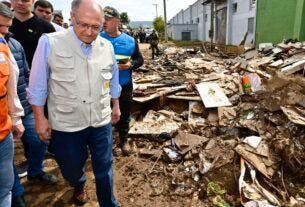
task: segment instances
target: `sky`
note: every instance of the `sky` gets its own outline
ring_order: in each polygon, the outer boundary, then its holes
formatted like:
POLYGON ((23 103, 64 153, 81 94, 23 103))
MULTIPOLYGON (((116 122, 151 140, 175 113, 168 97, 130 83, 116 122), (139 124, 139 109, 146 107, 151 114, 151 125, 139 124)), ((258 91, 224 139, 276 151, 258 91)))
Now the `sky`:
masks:
MULTIPOLYGON (((111 6, 115 8, 120 12, 127 12, 129 16, 131 21, 152 21, 156 16, 156 6, 152 4, 158 4, 157 8, 158 16, 163 16, 164 11, 163 10, 163 0, 98 0, 103 7, 107 6, 111 6)), ((196 2, 198 0, 166 0, 167 14, 167 20, 170 20, 177 13, 183 9, 186 9, 190 5, 196 2)), ((65 21, 68 21, 70 11, 70 7, 72 0, 49 0, 53 5, 55 10, 62 10, 64 15, 65 21)))

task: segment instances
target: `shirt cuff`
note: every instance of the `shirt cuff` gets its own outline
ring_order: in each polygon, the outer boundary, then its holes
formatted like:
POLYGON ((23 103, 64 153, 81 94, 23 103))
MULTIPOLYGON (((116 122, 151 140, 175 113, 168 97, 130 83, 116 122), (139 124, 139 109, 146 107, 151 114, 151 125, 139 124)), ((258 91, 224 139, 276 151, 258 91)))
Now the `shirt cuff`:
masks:
POLYGON ((26 90, 27 94, 27 98, 28 102, 32 105, 39 106, 44 106, 46 102, 46 98, 44 98, 41 96, 42 97, 36 96, 32 93, 31 92, 28 87, 26 90))
POLYGON ((111 91, 111 98, 114 99, 118 99, 120 97, 122 88, 118 83, 117 91, 111 91))

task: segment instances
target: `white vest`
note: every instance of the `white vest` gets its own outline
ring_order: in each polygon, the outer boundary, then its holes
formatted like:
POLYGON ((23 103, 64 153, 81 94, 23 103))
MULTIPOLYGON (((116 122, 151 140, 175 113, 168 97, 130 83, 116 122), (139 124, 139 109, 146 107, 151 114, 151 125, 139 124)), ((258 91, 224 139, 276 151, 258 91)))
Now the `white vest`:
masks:
POLYGON ((48 108, 49 120, 53 129, 65 132, 74 132, 82 130, 88 127, 99 127, 108 124, 111 120, 111 110, 110 81, 112 77, 112 69, 114 53, 111 43, 98 36, 88 57, 84 55, 78 43, 70 30, 47 34, 51 48, 50 55, 48 61, 50 68, 50 78, 48 84, 48 108))

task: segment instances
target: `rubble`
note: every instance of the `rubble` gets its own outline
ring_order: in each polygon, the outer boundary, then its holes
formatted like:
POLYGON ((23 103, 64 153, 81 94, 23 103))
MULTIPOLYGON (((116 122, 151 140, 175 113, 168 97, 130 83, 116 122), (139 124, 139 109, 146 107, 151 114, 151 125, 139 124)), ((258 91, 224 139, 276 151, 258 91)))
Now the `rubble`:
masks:
MULTIPOLYGON (((249 206, 303 206, 305 194, 301 192, 305 184, 305 84, 304 73, 300 70, 305 69, 305 43, 288 41, 277 45, 267 44, 261 44, 258 51, 251 49, 236 57, 220 53, 206 54, 196 50, 171 47, 164 50, 164 55, 156 60, 148 61, 142 69, 133 73, 135 83, 134 102, 156 109, 154 111, 142 112, 141 119, 136 120, 129 132, 132 136, 147 138, 146 135, 159 136, 166 134, 166 139, 162 139, 158 147, 151 148, 139 147, 138 152, 141 156, 150 157, 158 155, 157 161, 163 160, 168 181, 168 193, 172 195, 187 196, 192 198, 191 206, 199 206, 200 202, 204 201, 214 206, 234 206, 238 205, 249 206), (242 80, 243 76, 249 78, 250 90, 245 93, 242 80), (219 189, 219 193, 215 193, 211 196, 212 189, 219 189), (244 160, 240 164, 237 160, 244 160)), ((165 189, 160 187, 153 194, 164 193, 165 189)), ((165 174, 160 169, 159 174, 165 174)))

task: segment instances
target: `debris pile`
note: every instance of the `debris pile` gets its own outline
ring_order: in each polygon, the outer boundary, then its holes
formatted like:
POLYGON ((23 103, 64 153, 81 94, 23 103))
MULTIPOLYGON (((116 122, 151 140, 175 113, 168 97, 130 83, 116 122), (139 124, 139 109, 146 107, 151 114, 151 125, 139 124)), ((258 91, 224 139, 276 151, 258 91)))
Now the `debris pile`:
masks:
POLYGON ((168 187, 157 185, 150 186, 155 190, 153 195, 167 192, 171 195, 175 195, 192 197, 192 206, 196 207, 208 202, 212 206, 305 206, 305 80, 303 76, 305 61, 305 43, 289 40, 274 47, 270 44, 261 44, 258 50, 249 50, 239 57, 233 58, 227 58, 217 57, 201 52, 197 49, 167 48, 162 57, 154 61, 148 61, 145 66, 134 73, 134 102, 142 106, 149 106, 149 111, 135 113, 129 135, 136 137, 133 141, 136 146, 135 150, 140 156, 153 158, 157 161, 164 160, 163 167, 158 167, 153 166, 147 177, 153 180, 157 178, 157 174, 166 174, 168 180, 161 182, 168 187), (146 138, 160 143, 156 145, 144 144, 142 138, 146 138))

